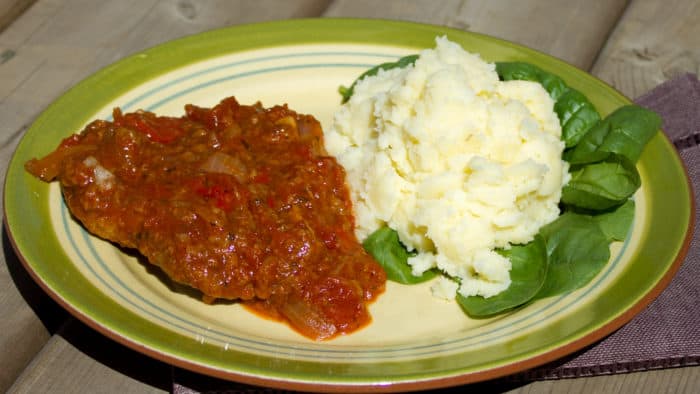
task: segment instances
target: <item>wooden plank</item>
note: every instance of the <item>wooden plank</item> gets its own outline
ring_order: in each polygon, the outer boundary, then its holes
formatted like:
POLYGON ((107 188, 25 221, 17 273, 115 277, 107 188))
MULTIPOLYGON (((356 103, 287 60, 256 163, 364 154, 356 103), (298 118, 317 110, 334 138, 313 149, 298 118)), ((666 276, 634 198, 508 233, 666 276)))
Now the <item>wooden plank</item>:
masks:
POLYGON ((439 2, 419 0, 385 0, 380 2, 369 0, 335 0, 324 15, 330 16, 381 18, 396 19, 450 26, 460 29, 491 35, 521 44, 555 56, 586 70, 590 67, 624 8, 626 1, 586 0, 556 1, 542 0, 511 1, 507 0, 486 0, 470 1, 448 0, 439 2))
POLYGON ((609 83, 631 98, 637 97, 663 82, 683 73, 691 73, 700 74, 700 2, 696 1, 677 0, 661 1, 635 0, 630 4, 592 69, 592 73, 609 83))
POLYGON ((49 339, 51 332, 55 331, 65 318, 66 314, 63 310, 50 300, 46 294, 35 284, 21 265, 11 249, 8 238, 3 233, 3 244, 5 263, 0 265, 0 311, 2 318, 0 322, 0 351, 0 392, 4 392, 49 339))
MULTIPOLYGON (((40 288, 31 279, 15 255, 5 231, 3 231, 3 247, 4 251, 3 262, 0 266, 0 313, 3 317, 0 321, 0 349, 4 350, 0 356, 1 367, 0 372, 0 391, 4 392, 49 339, 51 335, 52 325, 61 324, 52 320, 60 320, 65 316, 60 308, 51 302, 40 288), (42 319, 52 321, 45 326, 42 319), (46 316, 61 316, 54 319, 46 316)), ((22 115, 23 110, 16 105, 4 105, 0 98, 0 119, 19 125, 12 131, 3 129, 0 133, 0 157, 3 173, 6 169, 10 153, 14 148, 17 138, 25 128, 22 121, 15 120, 22 115)), ((22 14, 34 1, 30 0, 0 0, 0 32, 2 32, 22 14)), ((2 89, 12 84, 9 80, 16 75, 3 65, 14 56, 14 52, 6 49, 0 44, 0 85, 2 89)))
POLYGON ((0 0, 0 32, 4 29, 16 19, 25 10, 34 3, 35 0, 0 0))
POLYGON ((18 377, 14 385, 8 391, 8 393, 157 393, 168 392, 171 386, 170 380, 171 370, 170 366, 130 350, 104 337, 76 320, 71 320, 58 335, 54 335, 38 354, 22 375, 18 377))
MULTIPOLYGON (((130 54, 157 44, 180 37, 223 26, 259 21, 318 15, 328 3, 324 0, 308 0, 279 3, 273 0, 233 2, 224 0, 167 2, 152 0, 126 0, 114 2, 95 2, 47 0, 40 2, 0 36, 0 103, 15 102, 41 109, 69 87, 96 70, 130 54)), ((0 128, 0 137, 8 134, 6 128, 15 128, 18 124, 14 123, 0 128)))
POLYGON ((9 117, 10 122, 0 124, 0 138, 4 138, 25 124, 59 95, 83 78, 104 66, 137 51, 172 39, 222 26, 266 20, 317 15, 327 4, 325 0, 308 0, 279 3, 273 0, 234 2, 224 0, 167 2, 152 0, 130 0, 107 2, 94 2, 46 0, 38 3, 9 29, 0 36, 0 103, 4 105, 0 115, 9 117), (28 108, 18 118, 11 115, 21 107, 28 108))

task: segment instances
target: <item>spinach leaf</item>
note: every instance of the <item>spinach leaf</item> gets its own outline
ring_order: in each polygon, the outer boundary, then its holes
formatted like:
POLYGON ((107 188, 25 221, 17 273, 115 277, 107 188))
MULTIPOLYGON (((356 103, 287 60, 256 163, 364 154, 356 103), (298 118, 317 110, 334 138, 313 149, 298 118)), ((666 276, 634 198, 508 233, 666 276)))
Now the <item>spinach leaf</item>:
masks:
POLYGON ((654 112, 635 105, 627 105, 619 108, 592 127, 575 147, 564 155, 565 160, 572 164, 582 164, 595 162, 605 159, 610 153, 616 153, 627 157, 632 163, 636 163, 644 147, 660 127, 662 119, 654 112))
POLYGON ((376 75, 381 70, 387 70, 395 68, 402 68, 415 63, 419 55, 413 54, 415 55, 409 55, 401 58, 395 62, 387 62, 373 67, 362 74, 355 80, 349 88, 342 86, 339 89, 342 99, 341 103, 346 103, 354 93, 354 89, 357 83, 366 77, 376 75))
POLYGON ((394 230, 385 226, 375 231, 363 241, 363 246, 368 253, 371 254, 384 269, 389 280, 404 284, 413 284, 426 281, 436 276, 436 272, 432 270, 427 271, 420 276, 413 276, 412 270, 407 261, 411 255, 399 240, 398 233, 394 230))
POLYGON ((628 234, 633 224, 635 209, 635 205, 634 200, 628 200, 622 205, 611 211, 603 213, 593 216, 593 217, 598 223, 609 242, 618 241, 624 241, 628 234))
POLYGON ((507 250, 497 250, 500 254, 509 259, 512 265, 510 273, 511 283, 507 289, 497 295, 487 298, 479 296, 471 296, 467 297, 457 294, 457 301, 463 310, 472 317, 485 317, 509 310, 527 302, 535 296, 543 285, 547 271, 547 252, 544 240, 541 236, 537 235, 533 241, 524 245, 516 245, 507 250))
POLYGON ((599 211, 608 209, 623 203, 641 186, 641 179, 634 164, 623 155, 611 154, 603 161, 572 168, 571 173, 571 180, 563 187, 561 200, 564 204, 580 208, 599 211))
POLYGON ((555 102, 554 110, 557 114, 561 124, 562 130, 562 134, 561 139, 565 142, 565 146, 569 148, 578 144, 591 127, 600 121, 600 116, 591 102, 583 94, 574 89, 570 89, 555 102))
POLYGON ((542 287, 533 299, 539 299, 569 292, 584 286, 594 278, 606 264, 610 258, 609 243, 605 235, 596 221, 592 217, 570 212, 566 212, 553 222, 543 227, 540 232, 545 241, 548 257, 548 267, 546 277, 542 287))
POLYGON ((549 94, 554 101, 558 101, 560 97, 570 89, 562 79, 554 74, 548 73, 536 66, 525 62, 496 62, 496 71, 500 78, 505 81, 514 80, 526 80, 540 83, 549 94))

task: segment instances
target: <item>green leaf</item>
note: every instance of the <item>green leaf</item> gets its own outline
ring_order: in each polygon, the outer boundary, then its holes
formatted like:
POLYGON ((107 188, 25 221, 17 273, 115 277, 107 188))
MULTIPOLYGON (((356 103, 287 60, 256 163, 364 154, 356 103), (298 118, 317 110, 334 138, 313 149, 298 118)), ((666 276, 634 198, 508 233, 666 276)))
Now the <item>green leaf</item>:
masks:
POLYGON ((611 153, 606 159, 600 162, 589 164, 579 167, 572 167, 571 180, 563 187, 561 200, 563 204, 585 209, 599 211, 609 209, 625 202, 641 185, 641 179, 634 164, 626 157, 611 153))
POLYGON ((506 290, 494 296, 486 298, 479 296, 471 296, 467 297, 457 294, 457 301, 464 311, 472 317, 485 317, 506 311, 526 303, 536 295, 543 285, 547 270, 547 253, 545 243, 542 237, 538 235, 532 242, 524 245, 516 245, 507 250, 498 250, 499 253, 510 260, 512 267, 510 272, 511 284, 506 290))
POLYGON ((562 127, 562 135, 561 139, 565 142, 565 146, 569 148, 578 144, 591 127, 600 121, 600 116, 591 102, 583 94, 576 90, 570 89, 559 98, 555 104, 554 109, 558 116, 562 127))
POLYGON ((609 242, 618 241, 624 241, 629 233, 634 221, 635 208, 635 204, 633 200, 627 200, 624 204, 611 211, 603 213, 593 216, 593 217, 598 223, 609 242))
POLYGON ((592 280, 607 263, 610 257, 609 242, 597 222, 590 216, 567 212, 541 229, 540 233, 545 241, 548 257, 548 268, 544 284, 533 299, 539 299, 569 292, 584 286, 592 280))
POLYGON ((561 78, 553 74, 546 72, 538 67, 529 63, 521 62, 496 62, 496 70, 501 80, 507 81, 512 80, 526 80, 540 83, 554 101, 556 101, 570 89, 561 78))
POLYGON ((566 92, 570 90, 570 89, 561 78, 553 74, 547 73, 542 71, 540 76, 539 81, 545 89, 550 95, 554 101, 558 101, 566 92))
POLYGON ((395 62, 387 62, 373 67, 362 74, 355 80, 349 88, 342 86, 339 89, 342 99, 341 103, 346 103, 354 93, 354 89, 357 83, 368 76, 374 76, 381 70, 387 70, 395 68, 404 68, 415 63, 419 55, 413 54, 415 55, 409 55, 401 58, 395 62))
POLYGON ((619 108, 591 128, 576 146, 565 154, 564 158, 571 164, 582 164, 596 162, 604 159, 611 153, 616 153, 627 157, 632 163, 636 163, 644 147, 661 126, 661 118, 654 112, 635 105, 627 105, 619 108))
POLYGON ((539 82, 539 77, 542 71, 540 68, 529 63, 521 62, 495 62, 496 70, 501 80, 507 81, 512 80, 525 80, 539 82))
POLYGON ((399 240, 398 233, 394 230, 386 226, 379 229, 374 232, 364 240, 363 246, 367 252, 371 254, 384 269, 389 280, 404 284, 413 284, 426 281, 436 276, 436 272, 432 270, 427 271, 420 276, 413 276, 412 270, 407 261, 411 255, 399 240))

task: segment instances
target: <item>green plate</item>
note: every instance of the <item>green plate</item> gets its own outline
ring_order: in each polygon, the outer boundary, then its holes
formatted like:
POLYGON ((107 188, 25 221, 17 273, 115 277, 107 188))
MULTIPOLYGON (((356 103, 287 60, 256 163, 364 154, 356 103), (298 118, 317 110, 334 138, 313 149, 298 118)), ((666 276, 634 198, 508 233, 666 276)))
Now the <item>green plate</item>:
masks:
POLYGON ((505 41, 443 27, 388 21, 337 19, 299 20, 230 27, 173 41, 123 59, 79 83, 44 111, 23 137, 10 164, 5 185, 5 222, 14 246, 30 274, 59 303, 98 331, 132 348, 181 367, 222 378, 269 386, 308 390, 362 391, 393 391, 431 388, 484 380, 521 371, 561 357, 598 340, 630 320, 660 293, 677 269, 689 244, 692 206, 691 192, 680 157, 662 133, 653 138, 638 164, 644 185, 635 196, 637 206, 634 229, 626 242, 615 245, 610 263, 588 287, 564 296, 541 300, 520 310, 494 318, 478 320, 467 318, 456 304, 431 298, 426 285, 406 286, 391 284, 371 309, 374 321, 362 331, 326 342, 313 342, 300 336, 286 326, 257 317, 236 305, 206 305, 184 291, 173 289, 163 277, 110 244, 87 234, 70 216, 63 203, 58 185, 39 182, 22 169, 25 161, 52 151, 61 139, 81 129, 92 118, 109 118, 113 106, 130 112, 139 108, 174 115, 182 114, 184 104, 213 105, 224 97, 235 95, 244 104, 260 100, 265 106, 287 103, 296 111, 314 114, 327 128, 340 102, 337 86, 349 84, 366 68, 434 45, 435 36, 443 35, 490 61, 526 60, 562 77, 569 85, 585 93, 604 115, 630 101, 597 79, 557 59, 505 41))

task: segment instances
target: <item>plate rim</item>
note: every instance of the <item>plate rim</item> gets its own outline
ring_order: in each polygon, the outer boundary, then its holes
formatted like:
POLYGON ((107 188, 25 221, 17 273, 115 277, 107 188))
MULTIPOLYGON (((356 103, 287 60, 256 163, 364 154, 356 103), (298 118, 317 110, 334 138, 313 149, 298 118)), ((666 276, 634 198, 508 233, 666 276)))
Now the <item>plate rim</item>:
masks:
MULTIPOLYGON (((391 382, 387 385, 360 382, 356 384, 319 381, 313 382, 266 377, 220 370, 188 361, 149 347, 122 335, 101 324, 63 299, 60 293, 51 288, 35 270, 21 251, 22 247, 16 242, 11 219, 12 213, 7 211, 14 203, 8 204, 11 172, 17 169, 17 151, 25 140, 23 136, 9 162, 5 180, 4 197, 4 223, 8 237, 19 259, 35 281, 55 300, 80 320, 105 335, 135 350, 174 365, 216 377, 264 386, 319 391, 392 391, 434 388, 495 378, 534 367, 552 361, 597 341, 623 325, 650 303, 665 289, 681 265, 690 245, 695 221, 695 204, 692 187, 684 164, 676 152, 674 160, 679 162, 683 170, 689 194, 689 217, 684 239, 673 263, 652 289, 643 296, 635 305, 597 329, 554 349, 523 360, 492 368, 452 376, 391 382)), ((381 25, 397 30, 403 28, 416 29, 432 33, 427 41, 432 41, 437 33, 472 36, 515 48, 520 51, 534 53, 556 63, 575 69, 611 89, 623 99, 629 101, 613 88, 586 72, 556 58, 517 44, 478 33, 468 32, 440 26, 411 22, 353 18, 327 18, 323 19, 300 19, 289 21, 278 21, 238 25, 220 29, 216 29, 170 41, 131 55, 99 70, 81 81, 57 99, 37 117, 27 132, 31 131, 49 109, 81 87, 108 75, 124 64, 152 56, 159 51, 169 50, 180 45, 187 45, 212 35, 224 35, 238 31, 286 27, 305 27, 312 25, 317 28, 339 23, 346 25, 381 25)), ((307 37, 306 41, 295 40, 286 45, 340 42, 340 40, 317 39, 307 37)), ((363 42, 349 34, 344 43, 374 44, 378 42, 363 42)), ((147 77, 142 76, 141 83, 174 69, 169 68, 147 77)), ((191 62, 179 63, 176 68, 207 59, 195 56, 191 62)), ((237 48, 227 53, 240 52, 261 47, 237 48)), ((661 132, 668 144, 668 138, 661 132)), ((268 45, 274 47, 285 45, 268 45)), ((85 111, 91 115, 95 112, 85 111)), ((140 83, 135 81, 132 86, 140 83)))

